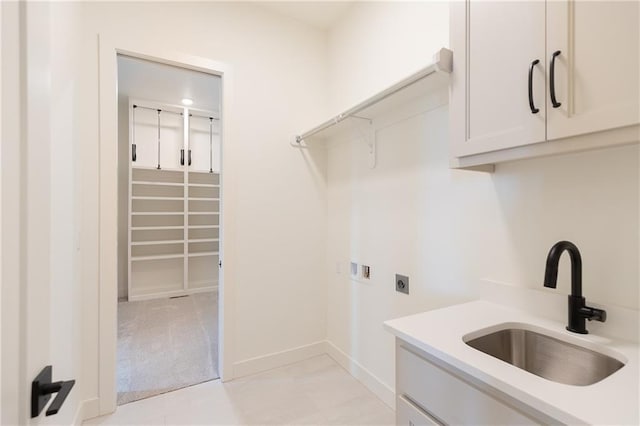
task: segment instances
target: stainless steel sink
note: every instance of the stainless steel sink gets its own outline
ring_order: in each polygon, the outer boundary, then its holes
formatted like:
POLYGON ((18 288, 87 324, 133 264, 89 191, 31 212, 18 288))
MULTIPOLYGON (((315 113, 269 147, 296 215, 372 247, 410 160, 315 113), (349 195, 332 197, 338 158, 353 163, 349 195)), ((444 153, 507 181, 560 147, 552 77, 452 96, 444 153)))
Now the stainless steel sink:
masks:
POLYGON ((487 354, 541 377, 556 382, 570 385, 583 386, 594 384, 604 379, 623 367, 624 363, 614 358, 598 352, 569 343, 529 330, 513 328, 509 328, 494 332, 466 341, 468 345, 487 354))

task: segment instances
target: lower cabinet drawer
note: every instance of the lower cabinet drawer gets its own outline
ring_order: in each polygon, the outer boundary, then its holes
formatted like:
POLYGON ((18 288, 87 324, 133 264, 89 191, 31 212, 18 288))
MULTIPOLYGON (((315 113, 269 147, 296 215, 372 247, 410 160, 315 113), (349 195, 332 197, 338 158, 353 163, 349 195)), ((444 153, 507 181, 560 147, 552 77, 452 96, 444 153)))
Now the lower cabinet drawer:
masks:
POLYGON ((396 403, 396 426, 442 426, 442 423, 439 422, 434 418, 423 410, 412 403, 403 396, 398 396, 396 403))
POLYGON ((396 362, 397 366, 397 384, 396 391, 399 396, 405 396, 424 412, 429 413, 443 423, 460 425, 465 424, 516 424, 520 425, 537 424, 537 422, 523 413, 477 388, 453 374, 437 366, 399 344, 397 348, 396 362))

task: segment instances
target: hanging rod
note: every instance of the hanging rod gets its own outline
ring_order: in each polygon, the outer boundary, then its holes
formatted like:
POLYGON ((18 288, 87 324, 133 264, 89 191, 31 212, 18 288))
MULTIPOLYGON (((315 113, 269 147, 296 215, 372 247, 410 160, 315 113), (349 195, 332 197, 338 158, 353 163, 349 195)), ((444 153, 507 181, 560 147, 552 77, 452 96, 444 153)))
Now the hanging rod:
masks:
POLYGON ((300 146, 302 141, 327 129, 349 118, 369 119, 356 115, 366 109, 401 91, 411 85, 419 81, 432 74, 439 72, 451 73, 452 69, 452 52, 448 49, 442 47, 434 56, 434 60, 432 64, 415 73, 371 97, 340 114, 313 128, 306 132, 296 136, 295 141, 300 146))
POLYGON ((190 116, 191 116, 208 119, 210 120, 214 120, 218 121, 221 119, 219 118, 205 115, 191 114, 190 112, 190 116))
POLYGON ((180 112, 176 112, 169 110, 164 110, 160 108, 156 108, 148 107, 136 104, 133 104, 132 107, 134 108, 138 108, 145 109, 153 111, 170 113, 178 115, 182 115, 182 113, 180 112))
MULTIPOLYGON (((133 104, 132 107, 134 108, 138 108, 150 110, 155 111, 166 112, 178 115, 183 115, 183 112, 177 112, 160 108, 156 108, 148 107, 136 104, 133 104)), ((192 117, 198 117, 202 118, 211 119, 218 121, 220 120, 220 118, 214 117, 207 115, 202 115, 190 113, 189 116, 192 117)))

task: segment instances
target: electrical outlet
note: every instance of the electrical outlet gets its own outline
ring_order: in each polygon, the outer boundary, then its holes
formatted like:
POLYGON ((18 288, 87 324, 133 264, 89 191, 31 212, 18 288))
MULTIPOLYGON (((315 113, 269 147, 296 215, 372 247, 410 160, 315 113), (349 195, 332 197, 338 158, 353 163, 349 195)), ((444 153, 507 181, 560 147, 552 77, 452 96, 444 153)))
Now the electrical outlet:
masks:
POLYGON ((358 264, 355 262, 351 262, 350 265, 350 273, 352 278, 357 278, 358 276, 358 264))
POLYGON ((404 275, 396 274, 395 277, 395 288, 397 292, 406 293, 404 294, 409 294, 409 277, 404 275))
POLYGON ((363 265, 361 266, 362 270, 362 278, 368 280, 370 279, 370 266, 366 265, 363 265))

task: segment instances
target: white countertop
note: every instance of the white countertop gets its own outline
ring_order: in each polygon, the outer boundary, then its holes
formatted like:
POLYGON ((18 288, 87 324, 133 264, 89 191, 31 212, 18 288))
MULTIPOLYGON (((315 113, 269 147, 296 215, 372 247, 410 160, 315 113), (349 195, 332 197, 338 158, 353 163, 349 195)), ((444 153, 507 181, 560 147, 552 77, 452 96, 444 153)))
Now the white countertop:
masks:
POLYGON ((637 343, 618 340, 593 334, 581 335, 569 332, 565 328, 565 324, 533 316, 527 313, 484 301, 475 301, 384 322, 385 328, 398 337, 485 383, 562 422, 570 424, 581 423, 619 425, 640 423, 640 389, 639 351, 637 343), (561 384, 539 377, 468 346, 463 340, 463 336, 473 333, 473 338, 504 327, 505 323, 517 324, 521 327, 541 331, 555 338, 604 353, 625 362, 625 366, 610 376, 597 383, 587 386, 576 386, 561 384))

